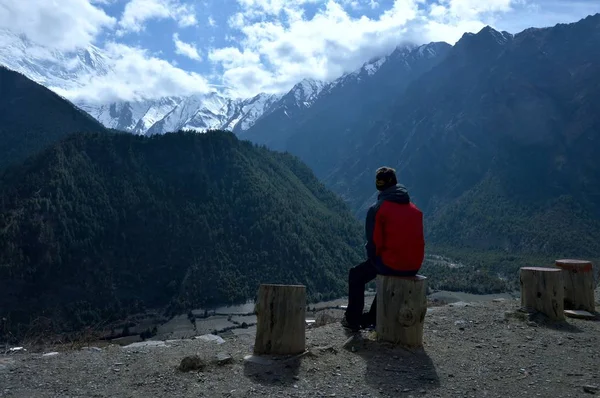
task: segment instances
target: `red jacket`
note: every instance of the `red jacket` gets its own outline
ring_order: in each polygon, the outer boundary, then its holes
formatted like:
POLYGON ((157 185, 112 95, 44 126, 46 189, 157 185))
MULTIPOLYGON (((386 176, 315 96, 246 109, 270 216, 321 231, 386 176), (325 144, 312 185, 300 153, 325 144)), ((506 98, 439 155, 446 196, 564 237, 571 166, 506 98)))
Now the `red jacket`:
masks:
POLYGON ((379 193, 378 202, 369 209, 366 222, 367 252, 369 259, 375 261, 376 265, 383 266, 392 270, 410 272, 419 270, 424 259, 425 246, 423 228, 423 214, 410 200, 408 193, 402 185, 397 185, 379 193))

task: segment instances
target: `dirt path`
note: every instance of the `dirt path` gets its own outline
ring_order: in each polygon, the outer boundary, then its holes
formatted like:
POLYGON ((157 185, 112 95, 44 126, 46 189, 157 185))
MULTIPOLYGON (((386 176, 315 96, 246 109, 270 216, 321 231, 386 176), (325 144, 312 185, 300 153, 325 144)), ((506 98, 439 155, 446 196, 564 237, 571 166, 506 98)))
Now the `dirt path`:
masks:
POLYGON ((569 319, 567 324, 558 327, 530 321, 517 311, 518 301, 507 300, 496 302, 466 304, 460 303, 431 309, 426 318, 424 349, 412 352, 376 343, 368 332, 346 348, 342 347, 348 336, 337 323, 307 330, 307 345, 311 352, 300 359, 261 364, 243 360, 251 351, 253 339, 252 333, 228 336, 223 344, 198 340, 183 340, 153 343, 161 346, 129 348, 114 345, 100 350, 66 351, 47 357, 31 352, 0 356, 0 397, 294 397, 386 397, 390 396, 477 397, 576 397, 592 396, 583 387, 593 393, 593 386, 600 386, 600 322, 569 319), (184 373, 176 369, 183 357, 197 353, 207 364, 203 370, 184 373), (215 360, 218 354, 230 354, 233 362, 220 365, 215 360))

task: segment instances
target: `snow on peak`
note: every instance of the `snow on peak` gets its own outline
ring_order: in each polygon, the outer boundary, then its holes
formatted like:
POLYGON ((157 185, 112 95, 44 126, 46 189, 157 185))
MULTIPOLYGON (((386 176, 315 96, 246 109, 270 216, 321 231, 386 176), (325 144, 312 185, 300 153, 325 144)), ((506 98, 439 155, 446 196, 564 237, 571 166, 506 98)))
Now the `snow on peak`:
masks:
POLYGON ((318 80, 305 78, 300 82, 295 85, 290 92, 294 97, 298 104, 303 104, 306 106, 310 106, 318 96, 323 89, 325 87, 326 83, 318 80))
POLYGON ((254 125, 258 119, 262 116, 278 101, 282 98, 282 95, 277 94, 267 94, 261 93, 252 98, 240 101, 240 117, 238 117, 235 123, 231 128, 237 127, 238 129, 243 131, 248 129, 254 125))
POLYGON ((513 35, 507 32, 500 32, 494 29, 488 25, 488 26, 484 27, 478 34, 478 35, 482 34, 486 34, 491 36, 498 44, 502 45, 506 43, 511 39, 512 39, 513 35))
POLYGON ((484 26, 477 34, 471 33, 465 33, 459 41, 454 47, 460 47, 466 43, 479 43, 484 46, 489 45, 493 41, 499 45, 503 45, 512 40, 513 35, 507 32, 500 32, 496 30, 489 26, 484 26))
POLYGON ((388 57, 384 56, 379 58, 375 60, 364 64, 362 68, 357 72, 360 73, 363 69, 368 75, 372 75, 377 72, 382 65, 387 61, 388 57))
POLYGON ((434 43, 430 43, 428 44, 422 45, 417 48, 416 51, 419 56, 425 58, 432 58, 438 56, 434 43))
POLYGON ((85 81, 82 77, 93 75, 106 75, 110 70, 107 58, 100 49, 92 45, 87 48, 69 52, 63 52, 46 48, 33 43, 24 36, 15 34, 6 29, 0 29, 0 63, 11 69, 21 73, 35 81, 50 88, 70 89, 82 86, 85 81))

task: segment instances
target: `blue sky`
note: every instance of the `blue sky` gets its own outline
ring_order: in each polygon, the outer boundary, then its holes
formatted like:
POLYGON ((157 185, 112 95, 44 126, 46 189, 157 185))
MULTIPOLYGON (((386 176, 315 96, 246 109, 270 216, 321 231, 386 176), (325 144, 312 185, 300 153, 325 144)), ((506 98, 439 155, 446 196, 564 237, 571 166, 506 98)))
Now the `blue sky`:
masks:
POLYGON ((41 47, 67 54, 93 44, 103 50, 113 69, 110 76, 84 76, 76 89, 62 93, 71 97, 105 98, 107 93, 120 99, 199 93, 217 89, 232 95, 246 97, 262 92, 283 92, 303 78, 330 80, 359 67, 367 60, 387 53, 403 42, 425 43, 432 41, 445 41, 453 44, 466 32, 476 32, 488 24, 498 29, 516 33, 531 26, 542 27, 564 22, 574 22, 588 15, 600 12, 600 1, 594 0, 26 0, 0 0, 0 27, 24 36, 41 47))

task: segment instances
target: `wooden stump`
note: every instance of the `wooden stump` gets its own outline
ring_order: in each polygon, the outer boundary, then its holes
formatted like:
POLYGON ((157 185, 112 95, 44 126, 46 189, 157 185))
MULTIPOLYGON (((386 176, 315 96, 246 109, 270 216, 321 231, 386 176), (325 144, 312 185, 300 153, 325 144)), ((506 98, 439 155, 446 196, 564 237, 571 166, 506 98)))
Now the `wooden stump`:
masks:
POLYGON ((418 275, 414 277, 395 277, 378 275, 377 280, 377 299, 376 330, 378 339, 409 347, 421 347, 423 342, 423 334, 424 320, 427 310, 426 292, 427 288, 426 277, 418 275))
POLYGON ((555 265, 562 270, 564 285, 564 308, 570 310, 581 310, 591 312, 595 312, 594 285, 593 267, 591 262, 579 260, 564 259, 562 260, 556 260, 555 265))
POLYGON ((306 292, 305 286, 281 285, 262 284, 259 288, 256 306, 257 326, 254 349, 254 354, 261 355, 295 355, 305 351, 305 326, 306 292))
POLYGON ((553 320, 564 320, 564 288, 561 270, 553 268, 527 267, 522 267, 520 271, 521 299, 521 305, 523 309, 530 311, 537 311, 544 314, 553 320))

